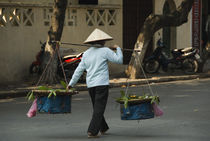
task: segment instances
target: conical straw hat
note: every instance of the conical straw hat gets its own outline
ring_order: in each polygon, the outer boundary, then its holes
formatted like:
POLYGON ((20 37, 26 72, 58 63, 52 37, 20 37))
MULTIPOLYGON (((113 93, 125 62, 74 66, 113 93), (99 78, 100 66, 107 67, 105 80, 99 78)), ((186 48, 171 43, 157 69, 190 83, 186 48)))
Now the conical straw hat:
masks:
POLYGON ((84 44, 85 44, 98 41, 107 40, 113 40, 113 38, 109 35, 99 29, 96 28, 89 36, 84 42, 84 44))

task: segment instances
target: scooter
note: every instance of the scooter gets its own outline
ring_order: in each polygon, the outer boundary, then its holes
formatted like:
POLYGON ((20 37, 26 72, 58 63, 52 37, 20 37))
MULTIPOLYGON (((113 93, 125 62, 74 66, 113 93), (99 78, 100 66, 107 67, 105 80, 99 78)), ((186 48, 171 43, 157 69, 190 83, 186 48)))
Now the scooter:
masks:
POLYGON ((161 67, 162 69, 162 70, 166 72, 170 69, 172 71, 174 71, 176 69, 180 69, 184 71, 184 73, 189 74, 193 74, 197 72, 198 70, 198 62, 202 61, 201 60, 199 54, 199 50, 191 47, 182 49, 175 49, 171 51, 172 56, 171 58, 167 57, 163 51, 163 50, 166 46, 163 43, 161 37, 157 42, 156 44, 157 46, 151 56, 145 59, 143 67, 144 67, 145 72, 150 73, 150 74, 158 72, 161 67))
POLYGON ((38 52, 36 56, 36 60, 32 62, 32 63, 29 68, 29 73, 32 74, 36 73, 41 74, 41 63, 43 59, 45 50, 46 42, 44 43, 43 44, 40 40, 41 48, 39 52, 38 52))
MULTIPOLYGON (((83 51, 82 53, 80 53, 76 55, 69 55, 62 57, 62 62, 65 74, 67 78, 71 78, 74 72, 81 61, 83 55, 83 51)), ((57 72, 59 76, 64 77, 63 71, 61 63, 58 63, 58 67, 57 72)), ((84 82, 86 78, 86 73, 85 71, 81 77, 80 76, 79 82, 84 82)))
MULTIPOLYGON (((61 57, 61 59, 62 65, 58 59, 57 73, 59 76, 64 78, 63 69, 68 80, 69 79, 72 77, 72 76, 75 70, 79 64, 82 58, 83 52, 76 55, 69 55, 61 57), (63 64, 63 68, 62 70, 62 66, 63 64)), ((43 59, 45 47, 46 43, 44 43, 40 42, 41 46, 41 48, 39 52, 38 52, 36 56, 36 60, 31 63, 29 70, 30 74, 39 74, 39 76, 42 72, 41 66, 43 59)), ((84 72, 79 81, 82 82, 84 82, 86 78, 86 72, 84 72)))

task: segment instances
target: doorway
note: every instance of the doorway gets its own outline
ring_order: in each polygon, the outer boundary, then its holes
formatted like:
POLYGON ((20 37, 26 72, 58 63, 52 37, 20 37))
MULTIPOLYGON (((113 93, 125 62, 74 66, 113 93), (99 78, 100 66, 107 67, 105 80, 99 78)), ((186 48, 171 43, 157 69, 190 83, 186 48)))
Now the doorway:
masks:
POLYGON ((206 45, 209 39, 208 38, 208 33, 210 29, 208 27, 209 22, 207 21, 210 21, 210 1, 208 0, 202 0, 202 19, 201 23, 202 21, 201 28, 202 36, 201 34, 202 38, 201 36, 202 40, 202 50, 205 46, 206 48, 206 45))
MULTIPOLYGON (((133 49, 136 42, 138 36, 146 18, 153 12, 153 0, 123 0, 123 48, 128 49, 133 49)), ((125 63, 123 64, 128 64, 132 55, 132 52, 128 51, 124 51, 123 54, 125 56, 123 62, 125 63)), ((151 46, 153 45, 151 44, 150 44, 151 46)))
MULTIPOLYGON (((163 36, 162 34, 163 38, 163 42, 166 47, 165 49, 164 47, 164 51, 168 57, 169 55, 170 57, 170 50, 171 46, 170 48, 171 42, 171 32, 170 27, 164 27, 163 30, 163 34, 162 32, 163 36)), ((166 15, 170 13, 170 8, 168 2, 166 1, 163 7, 163 15, 166 15)))

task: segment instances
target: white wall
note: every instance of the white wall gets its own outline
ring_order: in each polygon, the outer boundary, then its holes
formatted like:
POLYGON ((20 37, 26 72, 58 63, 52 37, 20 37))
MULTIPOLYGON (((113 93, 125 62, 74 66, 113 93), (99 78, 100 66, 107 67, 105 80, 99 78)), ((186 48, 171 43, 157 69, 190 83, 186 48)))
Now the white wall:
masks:
MULTIPOLYGON (((178 27, 176 27, 176 31, 175 38, 172 40, 176 40, 176 48, 184 48, 188 47, 192 45, 191 40, 192 33, 191 32, 191 23, 192 15, 193 14, 189 13, 188 20, 188 22, 178 27)), ((156 0, 154 1, 155 3, 155 10, 154 8, 155 14, 162 14, 164 4, 165 0, 156 0)), ((181 1, 182 0, 174 0, 176 4, 177 8, 180 5, 181 1)), ((156 32, 155 36, 154 41, 156 44, 156 40, 159 38, 156 32)), ((157 31, 160 32, 162 37, 162 30, 157 31)), ((173 42, 175 41, 170 41, 173 42)))

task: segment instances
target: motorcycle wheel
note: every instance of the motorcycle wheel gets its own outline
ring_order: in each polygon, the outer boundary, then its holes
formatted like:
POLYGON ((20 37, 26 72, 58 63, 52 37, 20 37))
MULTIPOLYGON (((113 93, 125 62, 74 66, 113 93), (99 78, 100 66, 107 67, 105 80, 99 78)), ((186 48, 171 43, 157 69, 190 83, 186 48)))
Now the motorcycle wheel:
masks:
POLYGON ((146 73, 148 73, 152 74, 158 72, 158 71, 160 67, 160 65, 158 61, 154 59, 150 59, 152 60, 147 60, 144 64, 144 69, 146 73))
POLYGON ((183 61, 183 70, 185 74, 195 74, 198 70, 198 62, 196 60, 192 59, 188 59, 190 58, 186 59, 183 61))
POLYGON ((36 64, 31 63, 33 64, 30 65, 29 72, 30 74, 39 73, 40 71, 40 66, 36 64))

